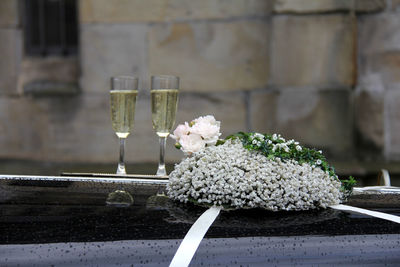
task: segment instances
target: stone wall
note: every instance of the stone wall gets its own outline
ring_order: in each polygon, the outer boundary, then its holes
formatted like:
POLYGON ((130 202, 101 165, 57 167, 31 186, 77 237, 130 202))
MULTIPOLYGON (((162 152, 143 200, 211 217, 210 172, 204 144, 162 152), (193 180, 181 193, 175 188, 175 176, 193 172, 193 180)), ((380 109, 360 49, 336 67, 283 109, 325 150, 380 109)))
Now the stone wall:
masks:
POLYGON ((0 49, 1 53, 0 68, 0 97, 16 95, 16 88, 19 66, 22 55, 21 31, 18 10, 18 5, 16 0, 5 0, 0 2, 0 49))
MULTIPOLYGON (((118 153, 118 142, 111 128, 108 103, 109 78, 114 75, 138 75, 141 80, 134 130, 127 142, 127 162, 156 162, 158 158, 158 140, 151 126, 149 79, 152 74, 173 74, 181 77, 181 90, 177 123, 188 121, 200 115, 213 114, 221 121, 224 136, 239 131, 279 132, 288 138, 294 138, 309 146, 323 149, 331 160, 342 162, 400 161, 400 72, 400 1, 394 0, 230 0, 185 1, 181 0, 79 0, 80 40, 80 53, 78 58, 79 72, 65 68, 69 74, 57 75, 69 82, 74 79, 80 84, 80 93, 76 95, 31 96, 22 89, 28 76, 25 66, 32 61, 23 55, 23 40, 17 0, 2 0, 0 4, 0 47, 3 59, 0 63, 0 158, 31 159, 44 161, 114 163, 118 153)), ((170 139, 167 151, 167 161, 173 162, 181 159, 182 153, 174 149, 170 139)), ((58 77, 54 74, 44 77, 58 77)))
POLYGON ((361 142, 363 150, 374 148, 378 155, 381 154, 387 159, 392 160, 400 160, 400 29, 399 2, 393 1, 386 12, 360 17, 359 22, 359 37, 358 41, 359 49, 358 53, 359 63, 359 81, 356 87, 355 93, 357 118, 358 118, 356 126, 357 134, 362 137, 361 142))

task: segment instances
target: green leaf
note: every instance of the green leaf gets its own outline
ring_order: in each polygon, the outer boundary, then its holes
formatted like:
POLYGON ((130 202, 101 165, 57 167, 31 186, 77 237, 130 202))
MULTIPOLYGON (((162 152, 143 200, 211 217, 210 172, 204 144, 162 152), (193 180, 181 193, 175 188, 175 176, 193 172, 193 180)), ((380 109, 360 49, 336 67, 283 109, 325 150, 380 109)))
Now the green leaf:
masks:
POLYGON ((180 149, 181 149, 182 145, 181 147, 180 143, 176 142, 178 143, 175 143, 175 148, 180 149))
POLYGON ((227 140, 218 139, 216 143, 216 146, 224 144, 226 141, 227 140))
POLYGON ((352 194, 353 188, 357 183, 356 179, 352 176, 348 176, 350 177, 346 180, 341 180, 342 185, 341 188, 342 192, 344 193, 344 197, 347 198, 352 194))
MULTIPOLYGON (((293 144, 287 145, 289 149, 289 152, 285 152, 283 148, 278 148, 274 151, 271 149, 277 144, 281 144, 286 142, 280 139, 273 140, 272 135, 267 134, 263 134, 264 138, 260 145, 255 145, 251 142, 254 140, 253 137, 255 133, 238 132, 238 133, 229 136, 224 140, 235 139, 240 139, 244 148, 260 152, 269 159, 273 159, 277 157, 284 161, 291 159, 295 160, 300 163, 298 164, 307 163, 311 165, 316 165, 317 160, 320 160, 322 162, 317 167, 321 168, 324 172, 328 172, 330 176, 337 177, 333 168, 333 167, 328 164, 325 157, 315 149, 311 149, 301 146, 302 149, 299 152, 296 148, 297 145, 293 144)), ((261 141, 259 138, 255 138, 256 140, 261 141)))

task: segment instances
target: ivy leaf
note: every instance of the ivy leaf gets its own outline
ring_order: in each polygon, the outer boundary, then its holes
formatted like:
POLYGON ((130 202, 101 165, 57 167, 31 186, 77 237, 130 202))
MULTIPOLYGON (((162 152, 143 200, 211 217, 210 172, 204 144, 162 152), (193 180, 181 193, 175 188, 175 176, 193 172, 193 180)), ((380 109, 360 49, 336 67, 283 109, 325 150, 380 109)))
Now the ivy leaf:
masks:
POLYGON ((342 192, 344 193, 344 197, 347 198, 352 194, 353 188, 357 183, 356 179, 352 176, 348 176, 350 177, 346 180, 341 180, 342 185, 341 188, 342 192))
POLYGON ((226 141, 227 140, 218 139, 216 143, 216 146, 223 145, 226 141))
POLYGON ((283 161, 287 160, 292 159, 296 161, 300 164, 307 163, 310 165, 317 165, 317 167, 328 173, 329 175, 338 179, 335 173, 334 168, 327 163, 326 159, 320 152, 315 149, 311 149, 304 147, 300 146, 300 149, 297 149, 298 143, 297 144, 293 142, 289 143, 279 136, 266 134, 238 132, 238 133, 229 136, 224 140, 235 139, 239 139, 242 143, 243 147, 249 150, 253 150, 261 152, 265 156, 272 161, 275 158, 279 158, 283 161), (262 143, 256 145, 252 143, 255 140, 262 143), (288 149, 289 147, 289 152, 284 151, 288 149), (285 149, 282 148, 282 145, 285 146, 285 149), (320 161, 318 165, 316 161, 320 161), (259 138, 261 134, 262 138, 259 138))

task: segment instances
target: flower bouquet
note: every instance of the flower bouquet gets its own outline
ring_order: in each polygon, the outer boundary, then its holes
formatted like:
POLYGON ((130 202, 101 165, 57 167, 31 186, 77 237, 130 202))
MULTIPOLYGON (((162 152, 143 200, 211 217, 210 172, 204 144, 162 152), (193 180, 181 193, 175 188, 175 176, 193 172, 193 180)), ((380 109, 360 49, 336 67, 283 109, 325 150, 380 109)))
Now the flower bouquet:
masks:
POLYGON ((186 203, 191 202, 199 205, 210 206, 221 206, 225 209, 260 208, 272 211, 308 210, 318 208, 325 208, 329 206, 339 204, 350 191, 354 182, 353 178, 343 184, 338 178, 333 169, 327 162, 321 151, 307 148, 292 140, 285 140, 280 134, 238 133, 230 136, 223 140, 219 140, 220 132, 220 122, 216 121, 214 117, 209 115, 178 126, 172 137, 177 141, 176 147, 181 149, 187 156, 178 164, 170 175, 167 190, 168 196, 174 200, 186 203))
POLYGON ((176 140, 176 147, 182 150, 185 154, 190 155, 193 153, 198 152, 207 146, 211 146, 216 145, 220 135, 220 122, 215 120, 214 116, 208 115, 206 116, 197 118, 189 123, 185 122, 185 123, 178 126, 171 137, 176 140))

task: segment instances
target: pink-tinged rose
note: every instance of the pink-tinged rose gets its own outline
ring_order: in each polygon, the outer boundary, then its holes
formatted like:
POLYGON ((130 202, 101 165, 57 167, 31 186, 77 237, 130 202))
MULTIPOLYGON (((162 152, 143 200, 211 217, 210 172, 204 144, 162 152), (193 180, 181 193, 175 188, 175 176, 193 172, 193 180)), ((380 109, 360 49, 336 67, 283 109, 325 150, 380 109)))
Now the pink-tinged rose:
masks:
POLYGON ((220 133, 218 136, 214 136, 210 138, 206 139, 204 139, 204 140, 207 145, 208 146, 212 145, 216 145, 216 144, 219 139, 219 137, 220 133))
POLYGON ((178 141, 183 137, 181 136, 188 135, 190 131, 190 128, 187 122, 184 123, 186 124, 182 124, 178 125, 176 129, 174 131, 172 136, 171 134, 171 138, 172 138, 178 141))
POLYGON ((191 129, 191 133, 193 133, 201 136, 207 144, 215 144, 221 134, 219 133, 220 128, 219 126, 208 123, 204 121, 201 121, 194 124, 191 129))
POLYGON ((205 115, 207 116, 201 116, 198 118, 194 120, 195 125, 197 123, 207 123, 213 125, 215 125, 219 127, 220 126, 220 122, 215 120, 214 116, 210 115, 205 115))
POLYGON ((180 138, 179 142, 181 146, 182 151, 189 154, 197 152, 201 150, 205 147, 206 144, 204 140, 199 135, 191 133, 190 135, 184 135, 180 138))

